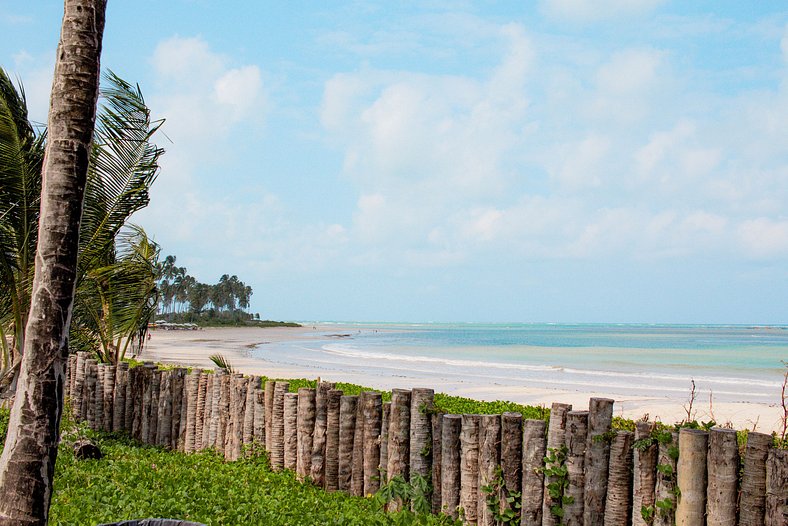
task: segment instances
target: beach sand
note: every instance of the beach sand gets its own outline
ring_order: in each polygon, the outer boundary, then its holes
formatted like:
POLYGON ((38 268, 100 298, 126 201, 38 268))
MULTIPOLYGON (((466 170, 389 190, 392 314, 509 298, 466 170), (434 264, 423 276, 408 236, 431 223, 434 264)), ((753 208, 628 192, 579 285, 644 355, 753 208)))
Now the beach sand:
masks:
MULTIPOLYGON (((416 373, 393 376, 369 373, 349 372, 319 368, 288 366, 252 357, 249 351, 259 344, 310 339, 317 333, 328 331, 342 332, 343 328, 333 325, 329 327, 221 328, 210 328, 194 331, 172 331, 154 330, 139 359, 206 368, 214 367, 209 356, 216 353, 224 355, 237 371, 277 378, 307 378, 354 383, 384 390, 396 388, 431 387, 437 392, 483 400, 507 400, 529 405, 543 405, 548 407, 554 402, 571 403, 575 409, 587 409, 589 397, 614 398, 614 415, 636 419, 646 416, 667 423, 679 422, 687 417, 686 403, 690 393, 679 399, 630 396, 625 398, 605 391, 603 385, 597 390, 550 389, 477 383, 447 379, 435 386, 435 379, 423 377, 416 373)), ((780 393, 776 391, 773 404, 739 402, 709 403, 708 396, 699 395, 693 406, 694 417, 700 421, 716 420, 720 425, 729 423, 736 429, 755 429, 761 432, 781 431, 783 410, 780 404, 780 393)))

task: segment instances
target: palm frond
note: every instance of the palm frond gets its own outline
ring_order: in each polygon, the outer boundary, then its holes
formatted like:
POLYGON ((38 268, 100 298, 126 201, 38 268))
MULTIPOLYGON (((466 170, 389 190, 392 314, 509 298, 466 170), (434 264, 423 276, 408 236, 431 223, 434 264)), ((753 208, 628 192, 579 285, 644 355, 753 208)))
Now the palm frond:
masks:
POLYGON ((235 371, 229 361, 222 355, 217 353, 209 356, 209 359, 220 369, 232 375, 235 371))

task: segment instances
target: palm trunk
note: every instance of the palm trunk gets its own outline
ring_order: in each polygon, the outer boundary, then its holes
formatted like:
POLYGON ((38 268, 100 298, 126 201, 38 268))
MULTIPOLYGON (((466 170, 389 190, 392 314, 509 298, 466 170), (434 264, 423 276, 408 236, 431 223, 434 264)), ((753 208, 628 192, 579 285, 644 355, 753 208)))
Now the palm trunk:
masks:
POLYGON ((303 481, 309 474, 311 463, 311 458, 315 416, 315 396, 316 390, 313 388, 299 388, 298 393, 297 430, 298 449, 296 471, 298 478, 303 481))
POLYGON ((196 406, 195 435, 195 450, 201 450, 203 447, 203 440, 204 424, 206 401, 207 379, 207 374, 202 370, 199 375, 196 406))
POLYGON ((431 415, 432 427, 431 433, 432 435, 432 470, 431 479, 432 485, 432 496, 431 509, 432 513, 436 515, 440 513, 442 505, 442 455, 443 425, 443 413, 437 412, 431 415))
POLYGON ((79 419, 85 418, 82 410, 84 398, 85 374, 85 364, 89 354, 85 352, 79 352, 77 355, 77 359, 74 377, 74 383, 72 395, 72 410, 75 417, 79 419))
POLYGON ((459 514, 460 498, 460 436, 462 416, 451 414, 443 416, 442 434, 441 471, 441 511, 456 520, 459 514))
POLYGON ((44 163, 38 238, 30 311, 25 332, 24 349, 14 404, 11 411, 5 445, 0 461, 0 524, 43 524, 47 522, 59 437, 59 426, 63 408, 63 389, 68 336, 76 277, 80 219, 96 112, 100 68, 99 64, 106 9, 106 0, 66 0, 52 88, 48 126, 48 138, 44 163))
POLYGON ((653 526, 673 526, 675 522, 676 494, 676 473, 678 453, 678 432, 670 432, 670 438, 661 440, 658 449, 658 471, 655 492, 655 501, 664 504, 656 509, 653 526))
POLYGON ((496 473, 500 460, 500 444, 501 424, 499 415, 482 415, 480 420, 479 435, 479 487, 477 505, 477 523, 481 526, 495 526, 494 512, 488 500, 497 493, 494 482, 496 477, 496 473))
POLYGON ((253 408, 254 414, 254 440, 259 446, 264 446, 265 438, 265 417, 264 390, 258 386, 254 392, 254 404, 253 408))
POLYGON ((216 374, 207 374, 206 377, 205 398, 204 405, 204 413, 200 449, 206 449, 211 447, 210 440, 210 433, 213 416, 213 387, 214 381, 219 382, 221 381, 216 379, 216 374))
POLYGON ((415 475, 425 478, 429 477, 432 463, 431 448, 431 423, 430 416, 434 409, 434 390, 425 388, 413 388, 411 396, 410 419, 410 474, 411 478, 415 475))
POLYGON ((172 409, 173 405, 172 394, 172 371, 162 371, 160 378, 160 392, 158 408, 159 414, 157 432, 157 444, 169 448, 172 441, 172 409))
POLYGON ((312 480, 318 487, 325 487, 325 465, 326 443, 327 409, 327 402, 328 392, 335 387, 335 383, 325 382, 319 382, 317 386, 316 397, 316 411, 315 428, 313 434, 313 447, 310 471, 312 480))
POLYGON ((254 438, 254 429, 255 423, 254 419, 255 415, 254 411, 255 389, 259 388, 260 384, 260 378, 257 376, 251 376, 247 384, 247 388, 245 404, 245 409, 243 424, 243 443, 247 445, 251 444, 254 438))
POLYGON ((350 494, 356 496, 363 496, 363 490, 364 482, 363 478, 364 470, 364 429, 365 425, 364 414, 364 406, 366 402, 366 392, 362 392, 359 397, 356 409, 356 414, 353 444, 352 463, 352 470, 350 494))
POLYGON ((364 495, 371 495, 376 493, 380 487, 379 474, 378 470, 380 462, 380 445, 382 398, 380 393, 376 392, 365 392, 363 409, 364 421, 363 489, 364 495))
POLYGON ((208 433, 208 447, 216 448, 219 430, 220 412, 220 400, 222 389, 222 379, 224 374, 218 370, 214 375, 213 381, 211 385, 210 410, 210 423, 208 433))
POLYGON ((284 452, 283 456, 284 462, 284 468, 295 472, 297 464, 298 452, 297 431, 298 393, 285 393, 284 404, 284 452))
POLYGON ((104 387, 105 365, 101 363, 98 363, 93 370, 95 371, 95 394, 93 399, 94 411, 94 417, 91 423, 91 428, 95 430, 101 429, 103 422, 104 394, 104 387))
POLYGON ((587 443, 588 411, 570 411, 567 415, 567 425, 565 439, 567 450, 566 464, 568 485, 564 491, 567 501, 564 505, 564 512, 563 523, 567 526, 583 526, 584 505, 585 459, 587 443))
POLYGON ((608 469, 610 450, 610 442, 607 437, 611 429, 614 400, 605 398, 591 398, 589 402, 589 411, 588 432, 585 467, 584 522, 586 526, 604 526, 604 508, 607 489, 608 469))
POLYGON ((542 522, 544 476, 542 471, 546 448, 545 434, 546 430, 546 422, 542 420, 529 419, 524 422, 522 461, 522 489, 521 522, 522 526, 541 526, 542 522))
POLYGON ((768 454, 766 470, 765 526, 784 526, 788 521, 788 450, 784 449, 771 449, 768 454))
POLYGON ((272 448, 270 455, 271 467, 276 471, 281 470, 284 466, 284 405, 285 395, 289 388, 289 382, 277 381, 275 384, 273 406, 272 421, 272 448))
POLYGON ((186 369, 182 368, 176 368, 171 371, 172 414, 171 430, 170 433, 171 439, 169 447, 175 450, 179 449, 179 445, 182 439, 181 432, 181 425, 182 419, 185 419, 186 415, 182 413, 184 384, 184 380, 186 375, 186 369))
POLYGON ((772 435, 754 432, 750 432, 747 437, 741 486, 740 517, 739 522, 740 526, 750 526, 763 525, 765 518, 766 468, 766 460, 772 444, 772 435))
POLYGON ((113 394, 113 414, 111 431, 115 432, 124 431, 127 382, 128 376, 128 362, 122 362, 116 365, 115 384, 113 394))
POLYGON ((272 450, 272 431, 273 409, 273 401, 275 385, 275 381, 271 380, 266 380, 264 388, 264 398, 265 420, 265 442, 264 442, 266 451, 270 454, 272 450))
POLYGON ((96 429, 96 403, 95 405, 97 386, 97 376, 98 372, 97 363, 93 358, 86 361, 86 373, 85 396, 86 417, 85 419, 91 429, 96 429))
POLYGON ((222 374, 220 383, 219 418, 217 433, 216 448, 222 454, 226 454, 227 431, 230 426, 230 405, 232 376, 228 374, 222 374))
POLYGON ((325 466, 325 488, 329 491, 338 491, 339 442, 340 420, 340 407, 343 390, 332 389, 328 393, 327 412, 326 450, 325 466))
POLYGON ((679 443, 680 453, 677 468, 677 482, 681 492, 678 498, 676 517, 676 526, 704 526, 706 509, 706 489, 708 432, 700 430, 683 428, 679 432, 679 443))
MULTIPOLYGON (((560 449, 565 443, 566 421, 567 413, 572 410, 572 404, 552 403, 548 428, 547 447, 548 455, 554 450, 560 449)), ((555 506, 560 506, 561 504, 558 500, 553 498, 547 490, 547 486, 551 484, 555 484, 558 479, 554 476, 545 476, 545 485, 543 511, 543 526, 558 526, 558 517, 550 511, 555 506)))
POLYGON ((737 511, 739 460, 737 438, 737 431, 730 429, 713 428, 709 434, 708 457, 707 515, 707 526, 735 526, 737 511))
POLYGON ((479 487, 479 449, 480 415, 462 415, 462 420, 460 438, 461 451, 460 470, 460 507, 463 511, 466 523, 476 524, 478 515, 477 506, 479 487))
POLYGON ((402 389, 392 389, 389 423, 388 444, 387 474, 389 480, 398 475, 402 476, 405 480, 409 480, 409 436, 411 391, 402 389))
MULTIPOLYGON (((644 515, 644 510, 655 510, 656 467, 658 452, 658 445, 653 443, 644 447, 635 447, 633 458, 634 471, 633 476, 633 498, 632 521, 633 526, 648 526, 651 521, 647 521, 644 515)), ((649 441, 653 425, 644 420, 636 422, 635 441, 649 441)))
POLYGON ((610 449, 608 487, 606 497, 604 526, 627 526, 631 518, 632 476, 632 456, 633 433, 628 431, 618 431, 612 439, 610 449))
POLYGON ((506 412, 501 415, 501 467, 503 483, 501 503, 501 513, 509 509, 513 510, 520 506, 514 506, 514 502, 508 503, 507 498, 513 495, 521 493, 522 473, 522 455, 523 421, 521 413, 506 412))
POLYGON ((349 491, 351 485, 352 473, 352 464, 353 444, 356 422, 356 412, 358 401, 358 396, 354 395, 346 395, 341 397, 340 402, 340 418, 339 441, 338 468, 338 489, 341 491, 349 491))

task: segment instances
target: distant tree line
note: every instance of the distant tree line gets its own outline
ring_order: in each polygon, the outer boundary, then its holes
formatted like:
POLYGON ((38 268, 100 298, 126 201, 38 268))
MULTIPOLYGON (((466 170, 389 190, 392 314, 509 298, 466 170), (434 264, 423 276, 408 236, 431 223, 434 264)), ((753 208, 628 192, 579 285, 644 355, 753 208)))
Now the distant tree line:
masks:
MULTIPOLYGON (((188 273, 187 268, 176 266, 176 256, 168 255, 158 263, 157 269, 159 297, 158 312, 160 316, 172 321, 220 320, 241 321, 254 318, 248 311, 253 290, 235 275, 223 274, 216 284, 202 283, 188 273)), ((259 319, 259 314, 254 317, 259 319)))

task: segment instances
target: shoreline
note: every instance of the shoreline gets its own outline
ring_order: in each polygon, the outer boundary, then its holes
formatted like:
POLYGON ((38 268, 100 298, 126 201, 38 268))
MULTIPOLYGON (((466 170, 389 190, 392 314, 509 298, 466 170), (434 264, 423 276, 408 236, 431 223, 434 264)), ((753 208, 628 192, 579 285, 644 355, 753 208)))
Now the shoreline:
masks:
MULTIPOLYGON (((339 334, 350 333, 358 329, 337 324, 294 327, 229 327, 209 328, 193 331, 151 331, 151 337, 138 359, 211 369, 215 366, 208 356, 216 353, 223 354, 238 372, 278 378, 306 378, 353 383, 383 390, 397 388, 430 387, 441 393, 481 400, 506 400, 528 405, 549 407, 554 402, 570 403, 577 409, 585 409, 591 396, 615 399, 614 415, 636 420, 648 415, 649 419, 671 424, 687 418, 686 404, 689 392, 682 398, 671 398, 640 396, 625 396, 606 392, 602 386, 598 389, 578 388, 550 388, 477 383, 470 380, 439 379, 414 372, 395 376, 378 374, 372 371, 341 371, 324 366, 300 366, 277 363, 251 356, 250 350, 261 344, 307 341, 327 332, 339 334)), ((714 420, 720 425, 730 424, 736 429, 754 429, 761 432, 781 431, 783 412, 777 391, 774 404, 754 402, 711 402, 699 393, 692 410, 698 421, 714 420)))

